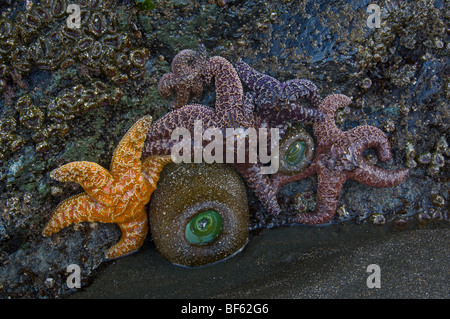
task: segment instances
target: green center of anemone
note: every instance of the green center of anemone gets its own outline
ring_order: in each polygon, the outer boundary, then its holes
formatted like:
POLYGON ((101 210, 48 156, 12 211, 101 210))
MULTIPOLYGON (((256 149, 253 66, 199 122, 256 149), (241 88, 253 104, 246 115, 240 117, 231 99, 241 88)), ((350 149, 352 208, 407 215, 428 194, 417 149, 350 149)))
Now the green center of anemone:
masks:
POLYGON ((303 158, 305 153, 306 149, 305 143, 302 141, 297 141, 291 145, 287 151, 284 158, 285 161, 288 165, 295 166, 299 164, 303 158))
POLYGON ((221 216, 217 213, 211 210, 202 212, 195 216, 187 225, 185 231, 185 235, 187 240, 192 244, 208 244, 220 235, 222 231, 223 226, 223 222, 221 216))

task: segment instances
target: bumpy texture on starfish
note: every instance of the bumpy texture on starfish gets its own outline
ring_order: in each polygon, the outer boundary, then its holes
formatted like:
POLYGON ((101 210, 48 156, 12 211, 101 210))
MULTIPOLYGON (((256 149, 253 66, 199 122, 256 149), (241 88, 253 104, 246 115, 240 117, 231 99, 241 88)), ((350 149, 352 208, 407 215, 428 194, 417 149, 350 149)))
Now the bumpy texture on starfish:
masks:
POLYGON ((171 108, 177 109, 187 104, 190 97, 197 98, 202 94, 204 84, 201 78, 203 67, 206 61, 206 50, 204 46, 201 46, 198 52, 189 49, 183 50, 175 56, 171 64, 171 68, 172 72, 167 73, 163 75, 158 84, 158 92, 163 97, 168 97, 175 91, 176 96, 175 101, 171 104, 171 108))
POLYGON ((365 125, 343 132, 335 126, 334 116, 336 109, 351 104, 351 99, 344 95, 330 95, 320 104, 319 109, 325 114, 325 121, 314 123, 314 132, 316 143, 316 149, 313 162, 307 169, 296 175, 290 176, 272 175, 274 186, 278 189, 284 184, 305 178, 314 174, 318 174, 317 201, 315 213, 301 213, 297 215, 297 223, 319 224, 328 222, 334 216, 343 184, 348 178, 373 187, 392 187, 398 185, 405 180, 408 174, 409 169, 386 170, 371 164, 362 156, 365 149, 374 148, 377 152, 379 159, 383 162, 391 159, 391 148, 387 137, 382 131, 375 127, 365 125))
POLYGON ((79 183, 84 189, 85 193, 74 196, 60 203, 43 231, 43 236, 49 236, 74 223, 96 221, 104 223, 117 223, 122 231, 122 238, 104 254, 107 259, 113 259, 130 253, 141 247, 148 231, 147 215, 145 209, 151 195, 156 187, 156 183, 159 178, 159 173, 167 163, 171 162, 171 156, 153 156, 148 158, 142 164, 140 159, 145 139, 146 133, 150 126, 152 120, 151 116, 146 116, 135 123, 128 131, 118 145, 114 153, 109 171, 95 163, 89 162, 72 162, 52 171, 51 177, 59 181, 71 181, 79 183), (143 173, 143 164, 145 168, 143 173))
MULTIPOLYGON (((271 77, 266 76, 254 70, 242 62, 237 63, 237 67, 243 80, 254 92, 247 92, 244 97, 241 82, 235 68, 226 60, 220 57, 213 57, 204 62, 204 47, 198 53, 188 50, 181 51, 174 59, 175 63, 172 68, 172 72, 162 78, 159 85, 166 96, 175 89, 176 94, 176 105, 179 106, 187 101, 188 97, 192 94, 201 92, 201 86, 210 83, 211 79, 215 77, 216 97, 215 110, 205 106, 196 104, 186 105, 167 114, 156 122, 149 131, 143 153, 144 157, 152 155, 168 155, 173 145, 178 141, 171 140, 171 134, 175 128, 182 127, 188 129, 193 137, 195 121, 202 120, 203 130, 214 127, 222 130, 223 137, 225 128, 245 128, 276 127, 280 128, 280 137, 282 137, 287 127, 286 121, 315 121, 323 119, 323 115, 319 110, 305 108, 299 103, 301 99, 308 100, 314 107, 319 104, 320 98, 317 88, 313 83, 307 80, 292 80, 282 83, 271 77), (275 101, 270 100, 273 94, 275 101)), ((262 173, 262 163, 246 163, 233 163, 233 167, 238 171, 269 213, 277 215, 282 211, 276 199, 276 192, 269 177, 262 173)))
MULTIPOLYGON (((253 128, 257 129, 263 125, 264 121, 257 114, 253 113, 253 107, 250 99, 243 100, 243 91, 241 82, 233 66, 224 58, 216 56, 209 59, 203 66, 201 76, 197 78, 200 83, 208 84, 215 77, 216 97, 215 110, 209 107, 197 104, 186 105, 167 114, 154 123, 147 134, 147 141, 144 147, 143 156, 160 155, 170 155, 173 144, 177 142, 171 139, 171 135, 174 129, 181 127, 188 129, 194 137, 194 121, 202 120, 203 130, 214 127, 222 130, 222 134, 225 138, 225 128, 253 128)), ((250 163, 237 163, 233 165, 269 212, 276 215, 280 213, 281 209, 276 200, 276 194, 272 189, 270 178, 261 172, 261 163, 250 163)), ((189 86, 174 86, 177 91, 184 91, 184 94, 176 93, 184 97, 190 90, 189 86)), ((191 72, 189 65, 185 65, 185 68, 179 67, 181 77, 186 78, 185 74, 191 72)))
POLYGON ((319 121, 323 119, 323 114, 317 109, 303 107, 301 104, 303 98, 316 107, 320 104, 321 100, 318 89, 314 83, 305 79, 295 79, 281 82, 274 78, 259 72, 255 70, 241 60, 234 65, 239 76, 245 85, 249 87, 252 92, 255 105, 255 111, 263 117, 272 126, 286 123, 288 121, 319 121))

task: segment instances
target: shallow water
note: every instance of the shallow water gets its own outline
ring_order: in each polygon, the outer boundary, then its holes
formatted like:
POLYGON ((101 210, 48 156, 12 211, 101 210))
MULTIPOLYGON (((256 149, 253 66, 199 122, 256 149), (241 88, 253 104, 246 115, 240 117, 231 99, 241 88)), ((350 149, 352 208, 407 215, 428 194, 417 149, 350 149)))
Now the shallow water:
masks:
POLYGON ((387 226, 377 226, 368 224, 352 225, 332 225, 319 227, 297 226, 264 231, 252 237, 243 251, 234 257, 221 263, 201 268, 184 268, 170 264, 159 255, 153 246, 148 245, 136 254, 115 261, 99 271, 91 286, 70 296, 72 298, 339 298, 449 298, 450 272, 448 268, 450 253, 448 249, 450 234, 448 224, 402 231, 397 231, 387 226), (368 289, 367 278, 372 273, 365 271, 371 263, 380 266, 380 288, 368 289))

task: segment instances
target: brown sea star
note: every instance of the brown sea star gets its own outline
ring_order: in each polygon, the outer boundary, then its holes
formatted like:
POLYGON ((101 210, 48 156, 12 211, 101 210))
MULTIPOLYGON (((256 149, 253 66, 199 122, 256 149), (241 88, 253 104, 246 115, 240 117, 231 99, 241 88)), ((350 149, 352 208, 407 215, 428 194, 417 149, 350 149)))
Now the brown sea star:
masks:
POLYGON ((151 116, 146 116, 134 124, 125 135, 115 150, 109 171, 94 162, 71 162, 52 171, 51 177, 59 181, 73 181, 79 183, 86 192, 66 199, 59 204, 43 231, 43 236, 49 236, 74 223, 93 221, 118 224, 122 233, 121 239, 104 254, 107 259, 111 259, 126 255, 137 250, 143 243, 148 231, 147 215, 145 207, 149 200, 151 195, 156 187, 156 183, 159 178, 159 173, 167 163, 171 162, 171 156, 155 156, 147 158, 145 163, 141 163, 140 158, 146 134, 152 120, 151 116))
POLYGON ((174 91, 176 95, 175 99, 170 105, 172 109, 177 109, 187 104, 190 97, 197 98, 202 94, 204 83, 203 79, 201 78, 204 65, 207 61, 205 48, 202 44, 198 51, 187 49, 180 51, 174 58, 171 64, 171 72, 164 74, 158 84, 158 92, 163 97, 169 97, 174 91))
POLYGON ((305 178, 314 174, 318 174, 317 199, 316 209, 314 213, 298 213, 295 222, 307 224, 320 224, 328 222, 334 216, 343 184, 348 178, 373 187, 392 187, 398 185, 405 180, 408 174, 409 169, 387 170, 370 164, 363 156, 364 149, 375 148, 382 163, 391 159, 391 148, 387 136, 380 130, 373 126, 360 126, 345 132, 337 128, 334 119, 336 109, 349 105, 351 102, 350 98, 344 95, 330 95, 320 104, 319 108, 325 115, 325 121, 314 123, 314 132, 316 144, 315 154, 312 164, 299 174, 291 176, 285 176, 278 174, 273 175, 272 179, 275 189, 279 190, 282 185, 305 178))

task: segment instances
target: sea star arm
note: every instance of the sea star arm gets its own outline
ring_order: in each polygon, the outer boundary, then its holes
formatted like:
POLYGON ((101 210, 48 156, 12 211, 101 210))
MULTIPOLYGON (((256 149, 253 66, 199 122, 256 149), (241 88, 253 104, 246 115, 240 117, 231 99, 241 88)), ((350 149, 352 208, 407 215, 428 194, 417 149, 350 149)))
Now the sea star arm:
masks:
POLYGON ((322 100, 319 94, 319 91, 316 85, 312 81, 305 79, 292 79, 284 82, 284 93, 288 101, 297 101, 300 99, 305 99, 311 103, 314 107, 318 107, 322 100))
POLYGON ((156 188, 157 181, 159 180, 159 175, 162 170, 166 164, 167 164, 173 161, 170 155, 166 155, 168 156, 151 156, 145 159, 143 163, 143 173, 146 178, 154 189, 156 188))
POLYGON ((364 149, 374 148, 377 152, 380 161, 385 162, 391 159, 391 147, 388 139, 385 133, 373 126, 368 126, 366 125, 357 127, 349 131, 345 132, 345 134, 351 142, 351 147, 356 158, 358 164, 356 168, 348 173, 348 177, 364 184, 375 187, 390 187, 398 185, 405 180, 409 172, 409 169, 389 170, 383 169, 368 162, 363 156, 364 149))
POLYGON ((317 197, 316 198, 316 208, 314 213, 300 213, 296 215, 296 222, 303 224, 321 224, 329 222, 334 215, 336 211, 342 187, 346 177, 342 174, 338 175, 326 168, 324 168, 318 171, 317 197))
MULTIPOLYGON (((143 151, 143 157, 145 158, 152 155, 170 155, 172 146, 179 141, 171 138, 175 129, 181 129, 180 132, 184 129, 186 129, 193 139, 195 121, 201 121, 204 127, 215 127, 216 125, 214 120, 215 116, 215 113, 213 109, 206 106, 195 104, 189 104, 191 105, 186 105, 179 109, 171 111, 153 123, 147 132, 147 136, 143 151)), ((178 136, 173 137, 178 138, 178 136)))
POLYGON ((216 114, 217 122, 220 127, 231 127, 235 128, 240 127, 248 128, 249 124, 246 117, 243 102, 243 90, 241 82, 235 68, 225 59, 218 56, 214 56, 208 60, 203 72, 204 83, 209 83, 213 76, 215 78, 216 98, 215 110, 216 114))
POLYGON ((206 48, 202 43, 199 47, 198 51, 187 49, 180 51, 174 58, 171 64, 171 68, 174 73, 179 75, 188 76, 192 75, 195 76, 200 74, 202 68, 207 59, 206 54, 206 48))
POLYGON ((206 50, 202 44, 197 52, 189 49, 180 51, 174 58, 171 65, 172 72, 163 75, 158 84, 158 92, 164 97, 169 97, 174 90, 175 92, 175 100, 171 105, 172 108, 177 109, 187 104, 188 101, 191 94, 195 97, 200 96, 203 90, 203 84, 200 76, 205 62, 206 62, 206 50))
POLYGON ((355 128, 344 133, 346 137, 351 143, 352 147, 355 151, 355 156, 362 158, 362 154, 366 149, 373 148, 376 150, 380 161, 385 162, 391 159, 391 147, 388 139, 385 133, 376 127, 372 126, 364 125, 355 128))
POLYGON ((170 96, 172 92, 176 86, 176 76, 174 73, 170 72, 163 75, 158 83, 158 91, 161 96, 165 98, 170 96))
POLYGON ((259 93, 257 94, 263 93, 262 90, 266 87, 268 82, 279 83, 275 78, 269 76, 264 74, 257 71, 241 60, 238 60, 235 64, 235 68, 239 76, 243 82, 250 90, 259 93))
POLYGON ((64 165, 54 170, 50 174, 50 178, 63 182, 69 182, 67 181, 75 182, 81 185, 87 194, 100 203, 106 205, 111 205, 112 201, 111 190, 112 188, 113 178, 107 170, 96 163, 84 161, 80 161, 76 162, 72 162, 64 165))
POLYGON ((315 122, 320 121, 324 119, 323 113, 319 110, 311 108, 304 107, 298 103, 294 103, 293 109, 283 109, 277 117, 276 122, 281 123, 288 121, 295 122, 315 122))
POLYGON ((272 186, 272 184, 268 175, 262 173, 261 169, 261 165, 259 163, 253 164, 244 163, 244 164, 236 163, 232 165, 241 175, 250 189, 252 189, 255 194, 269 213, 275 216, 281 214, 281 208, 278 203, 276 195, 276 192, 272 186))
POLYGON ((283 83, 272 77, 261 73, 255 70, 241 60, 235 63, 237 73, 242 80, 254 93, 255 97, 254 99, 257 106, 257 112, 273 125, 284 123, 288 121, 300 122, 309 121, 321 121, 324 117, 321 111, 316 109, 307 108, 300 104, 300 99, 306 99, 314 106, 319 106, 321 99, 317 88, 312 81, 301 79, 290 80, 283 83))
POLYGON ((345 95, 339 94, 334 94, 336 95, 331 95, 325 98, 319 106, 319 110, 323 112, 324 116, 323 121, 318 122, 314 123, 314 134, 316 142, 317 148, 326 148, 331 145, 336 141, 342 139, 343 132, 336 126, 334 117, 335 111, 339 108, 345 107, 351 103, 351 99, 345 95))
POLYGON ((278 173, 275 174, 271 176, 271 180, 273 185, 274 190, 278 193, 282 186, 286 184, 301 180, 310 176, 311 176, 316 173, 316 167, 315 163, 310 163, 312 164, 302 171, 294 175, 285 175, 278 173))
POLYGON ((257 71, 241 60, 235 63, 236 71, 244 84, 252 91, 254 92, 255 98, 254 100, 257 107, 257 112, 262 114, 268 121, 275 121, 271 118, 280 111, 278 105, 282 92, 281 83, 276 79, 270 76, 257 71))
POLYGON ((365 161, 360 163, 359 167, 354 170, 348 177, 352 179, 369 186, 381 188, 386 187, 391 187, 396 186, 403 182, 407 178, 409 171, 408 169, 387 170, 368 163, 365 161))
POLYGON ((138 214, 132 221, 118 224, 120 228, 122 235, 120 240, 116 244, 106 251, 105 256, 106 259, 112 259, 125 256, 134 252, 141 247, 144 242, 146 236, 148 232, 148 227, 147 216, 145 208, 143 206, 138 214))
POLYGON ((147 132, 152 122, 152 116, 145 116, 137 121, 126 133, 115 150, 112 158, 110 171, 112 176, 117 179, 125 179, 126 177, 130 177, 130 171, 135 176, 140 176, 142 168, 142 164, 140 160, 147 132))
POLYGON ((104 209, 104 206, 95 201, 86 193, 81 193, 81 194, 71 197, 65 200, 58 205, 52 217, 43 230, 43 236, 49 236, 74 223, 94 221, 105 222, 112 222, 109 209, 104 209))

